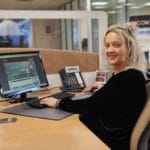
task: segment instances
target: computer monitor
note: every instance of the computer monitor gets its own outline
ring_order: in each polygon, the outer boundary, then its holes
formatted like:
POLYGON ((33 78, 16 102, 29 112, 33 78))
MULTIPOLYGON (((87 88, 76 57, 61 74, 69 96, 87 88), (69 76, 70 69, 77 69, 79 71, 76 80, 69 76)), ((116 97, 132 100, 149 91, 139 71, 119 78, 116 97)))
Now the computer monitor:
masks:
POLYGON ((28 47, 28 45, 27 40, 24 40, 28 37, 21 35, 8 35, 6 36, 0 36, 0 47, 28 47))
POLYGON ((3 97, 14 97, 19 95, 20 97, 20 101, 24 101, 28 100, 26 93, 33 91, 38 90, 42 88, 46 87, 49 85, 48 82, 44 68, 40 55, 39 51, 31 51, 30 52, 26 52, 6 53, 0 53, 0 82, 2 94, 3 97))

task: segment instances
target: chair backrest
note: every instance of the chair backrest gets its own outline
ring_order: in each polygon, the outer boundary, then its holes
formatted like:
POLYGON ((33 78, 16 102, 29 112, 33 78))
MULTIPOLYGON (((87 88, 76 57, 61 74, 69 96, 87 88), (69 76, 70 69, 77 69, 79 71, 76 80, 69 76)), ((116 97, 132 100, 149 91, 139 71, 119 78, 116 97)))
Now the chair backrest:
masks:
POLYGON ((146 105, 145 105, 143 110, 139 117, 137 122, 134 128, 131 136, 130 145, 130 150, 148 150, 148 140, 150 137, 150 83, 146 83, 148 84, 146 85, 148 98, 146 105))
POLYGON ((150 122, 149 122, 143 132, 139 139, 138 144, 137 148, 138 146, 138 150, 150 150, 150 122))

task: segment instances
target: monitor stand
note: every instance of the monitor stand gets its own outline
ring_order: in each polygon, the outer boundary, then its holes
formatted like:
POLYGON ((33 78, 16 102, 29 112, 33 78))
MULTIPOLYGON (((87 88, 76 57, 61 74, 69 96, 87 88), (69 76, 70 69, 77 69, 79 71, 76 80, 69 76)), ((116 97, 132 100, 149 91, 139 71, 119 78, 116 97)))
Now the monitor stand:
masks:
POLYGON ((9 102, 12 103, 16 103, 20 102, 20 103, 29 101, 34 99, 38 99, 38 97, 27 97, 27 93, 22 93, 22 95, 21 93, 19 97, 13 97, 9 99, 9 102))

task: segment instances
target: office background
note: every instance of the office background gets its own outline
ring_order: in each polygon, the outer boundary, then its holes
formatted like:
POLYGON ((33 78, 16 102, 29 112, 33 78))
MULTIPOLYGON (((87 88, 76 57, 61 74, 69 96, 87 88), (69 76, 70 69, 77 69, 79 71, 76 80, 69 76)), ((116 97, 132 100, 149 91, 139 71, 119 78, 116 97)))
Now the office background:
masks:
MULTIPOLYGON (((25 48, 41 49, 44 55, 45 49, 52 53, 54 49, 62 50, 58 52, 63 52, 63 50, 74 51, 81 51, 99 53, 99 30, 101 30, 98 19, 94 18, 90 20, 86 19, 38 19, 39 18, 34 19, 25 17, 23 18, 11 18, 12 15, 6 19, 4 16, 10 11, 14 11, 21 10, 27 12, 30 10, 31 14, 35 11, 46 11, 50 12, 54 15, 54 11, 84 11, 105 12, 107 15, 107 26, 118 23, 124 23, 130 21, 130 17, 135 16, 145 16, 137 19, 141 20, 145 19, 143 23, 147 23, 146 27, 141 25, 141 30, 138 32, 143 36, 142 40, 147 44, 145 50, 149 50, 149 35, 150 5, 150 0, 97 0, 97 2, 104 2, 96 5, 96 0, 27 0, 1 0, 0 11, 0 47, 25 48), (12 28, 16 30, 6 30, 2 27, 12 28), (5 9, 6 11, 2 13, 5 9)), ((24 148, 33 149, 41 148, 45 149, 50 147, 55 149, 59 142, 61 147, 65 145, 64 149, 69 145, 71 140, 73 149, 94 149, 109 149, 105 146, 104 148, 101 142, 82 125, 78 121, 78 116, 74 116, 60 122, 61 124, 51 121, 22 117, 18 117, 18 122, 12 126, 8 124, 1 128, 3 131, 1 137, 2 137, 1 146, 10 149, 24 148), (64 139, 64 135, 69 135, 69 140, 64 139), (86 142, 83 145, 83 139, 89 142, 88 147, 86 142), (66 129, 62 132, 61 128, 66 129), (57 130, 53 130, 55 126, 57 130), (55 133, 58 131, 59 134, 55 133), (35 144, 31 147, 34 142, 35 144), (49 130, 52 132, 47 132, 49 130)), ((85 74, 87 81, 93 82, 96 77, 92 73, 88 76, 85 74)), ((57 86, 53 76, 48 76, 49 81, 55 82, 55 84, 50 82, 50 87, 57 86)), ((88 64, 82 60, 82 65, 86 64, 85 67, 88 67, 91 63, 88 64)), ((45 57, 48 61, 50 63, 47 56, 51 57, 46 52, 45 57)), ((97 56, 95 56, 93 62, 98 62, 97 56)), ((8 114, 1 114, 1 117, 8 117, 8 114)), ((53 59, 58 63, 55 56, 53 59)), ((87 55, 90 53, 85 53, 83 55, 87 55)), ((54 67, 46 67, 49 69, 54 67)), ((52 73, 51 69, 50 71, 50 75, 52 73)), ((67 55, 71 54, 67 52, 67 55)), ((5 106, 1 106, 2 109, 5 106)), ((142 42, 144 46, 146 45, 142 42)), ((95 74, 95 70, 93 70, 95 74)))
MULTIPOLYGON (((150 0, 144 0, 143 1, 137 0, 112 0, 114 1, 106 0, 60 0, 54 1, 42 0, 44 1, 36 0, 2 0, 0 8, 1 13, 0 20, 0 47, 13 47, 34 48, 57 49, 62 50, 85 51, 97 53, 100 55, 100 65, 104 62, 101 57, 102 45, 102 38, 105 31, 107 27, 113 24, 120 24, 131 21, 137 21, 140 26, 140 30, 137 32, 139 43, 143 51, 150 51, 150 14, 150 0), (38 14, 35 19, 31 15, 36 11, 40 11, 38 12, 46 11, 54 16, 55 16, 55 11, 64 12, 64 11, 69 13, 73 11, 80 12, 85 11, 87 14, 85 18, 78 16, 78 18, 75 16, 68 18, 49 18, 45 12, 45 18, 38 18, 38 14), (29 12, 30 10, 31 18, 30 15, 21 17, 19 18, 15 17, 11 18, 11 14, 9 19, 9 17, 2 17, 9 13, 6 11, 17 11, 19 10, 29 12), (89 12, 103 12, 107 15, 106 22, 102 19, 103 15, 99 17, 93 18, 87 16, 89 12), (105 22, 105 27, 101 27, 101 23, 105 22)), ((19 14, 16 12, 16 16, 19 14)), ((147 58, 149 59, 149 55, 147 58)))
MULTIPOLYGON (((84 19, 46 19, 45 20, 41 19, 31 19, 27 18, 21 19, 13 19, 19 27, 20 33, 19 33, 14 30, 14 33, 11 33, 11 39, 7 37, 10 33, 1 33, 1 27, 3 31, 4 29, 2 22, 5 20, 1 18, 0 31, 1 36, 3 36, 4 40, 11 40, 11 46, 14 47, 36 47, 40 48, 61 49, 65 49, 77 51, 92 51, 98 53, 99 49, 98 20, 96 19, 91 19, 91 27, 86 25, 90 23, 84 19), (91 32, 91 38, 89 38, 89 32, 91 32)), ((112 24, 128 22, 131 16, 144 16, 150 15, 150 0, 144 0, 143 1, 137 0, 97 0, 58 0, 54 1, 44 0, 43 1, 37 0, 2 0, 1 3, 0 10, 26 10, 24 11, 33 10, 41 10, 39 11, 46 10, 61 10, 59 11, 68 10, 73 10, 80 11, 78 10, 93 11, 105 11, 108 16, 108 26, 112 24)), ((4 23, 5 27, 10 28, 11 24, 7 25, 8 21, 4 23)), ((149 20, 150 16, 148 16, 149 20)))

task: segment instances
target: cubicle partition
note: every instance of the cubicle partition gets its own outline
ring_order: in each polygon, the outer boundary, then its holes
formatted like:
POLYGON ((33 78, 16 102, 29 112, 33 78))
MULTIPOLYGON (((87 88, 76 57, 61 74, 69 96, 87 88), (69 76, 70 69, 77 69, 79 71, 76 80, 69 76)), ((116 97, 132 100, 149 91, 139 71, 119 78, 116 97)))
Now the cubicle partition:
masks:
POLYGON ((0 53, 14 52, 27 51, 40 51, 41 56, 44 66, 48 79, 51 88, 52 87, 56 87, 61 86, 61 82, 58 73, 58 71, 66 66, 79 66, 86 83, 86 85, 88 85, 95 81, 95 78, 96 70, 99 69, 99 55, 95 53, 87 52, 72 51, 64 50, 47 49, 33 48, 0 48, 0 53))

